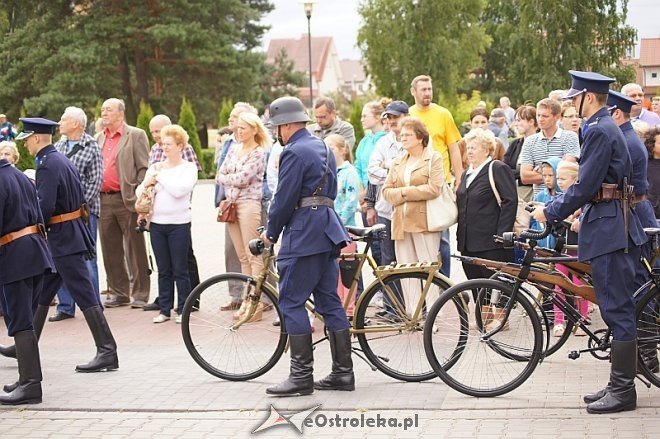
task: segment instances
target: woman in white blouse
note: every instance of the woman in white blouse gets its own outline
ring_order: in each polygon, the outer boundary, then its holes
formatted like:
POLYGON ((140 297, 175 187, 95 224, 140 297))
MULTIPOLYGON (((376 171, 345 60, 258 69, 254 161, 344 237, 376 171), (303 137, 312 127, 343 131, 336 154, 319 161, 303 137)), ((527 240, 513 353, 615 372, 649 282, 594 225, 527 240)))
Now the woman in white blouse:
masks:
POLYGON ((142 183, 136 190, 138 197, 146 187, 154 186, 155 192, 152 212, 149 216, 139 215, 138 222, 150 219, 150 236, 158 270, 158 287, 160 314, 153 319, 153 323, 161 323, 170 319, 170 312, 174 305, 174 287, 175 283, 178 294, 176 323, 180 323, 182 310, 191 289, 187 257, 191 242, 191 200, 192 192, 197 180, 197 170, 196 165, 183 159, 182 152, 188 142, 188 136, 185 130, 178 125, 167 125, 161 129, 162 144, 161 145, 166 159, 149 167, 142 183))

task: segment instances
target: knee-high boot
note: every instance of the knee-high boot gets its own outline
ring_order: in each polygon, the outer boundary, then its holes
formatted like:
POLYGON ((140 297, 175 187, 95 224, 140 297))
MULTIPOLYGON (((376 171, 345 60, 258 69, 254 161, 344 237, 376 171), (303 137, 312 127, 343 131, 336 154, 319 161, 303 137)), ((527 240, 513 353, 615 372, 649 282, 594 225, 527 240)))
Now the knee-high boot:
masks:
POLYGON ((351 391, 355 390, 355 380, 353 370, 353 364, 351 356, 351 340, 350 329, 335 332, 330 331, 328 335, 329 339, 333 363, 331 373, 326 377, 314 383, 314 388, 318 390, 332 390, 351 391))
MULTIPOLYGON (((33 318, 33 326, 36 336, 38 342, 39 339, 44 326, 47 316, 49 310, 49 306, 38 305, 33 318)), ((15 345, 5 346, 0 345, 0 355, 10 358, 16 358, 16 349, 15 345)))
POLYGON ((636 375, 637 353, 637 340, 625 341, 621 341, 613 340, 611 347, 611 368, 609 390, 601 399, 591 403, 587 406, 587 412, 593 414, 613 413, 632 410, 636 409, 636 393, 634 381, 636 375))
POLYGON ((33 404, 42 402, 42 391, 41 386, 42 376, 37 338, 34 330, 28 330, 19 332, 14 335, 17 356, 19 373, 19 380, 17 386, 5 395, 0 395, 0 404, 14 405, 25 404, 33 404))
POLYGON ((270 395, 279 396, 298 396, 312 394, 314 389, 313 372, 313 353, 312 338, 311 333, 302 335, 290 335, 289 337, 291 356, 290 375, 285 381, 275 386, 267 388, 266 393, 270 395))
POLYGON ((94 306, 83 310, 83 314, 93 336, 97 350, 96 356, 88 363, 76 366, 76 371, 81 372, 95 372, 118 369, 119 365, 117 353, 117 346, 106 319, 100 306, 94 306))

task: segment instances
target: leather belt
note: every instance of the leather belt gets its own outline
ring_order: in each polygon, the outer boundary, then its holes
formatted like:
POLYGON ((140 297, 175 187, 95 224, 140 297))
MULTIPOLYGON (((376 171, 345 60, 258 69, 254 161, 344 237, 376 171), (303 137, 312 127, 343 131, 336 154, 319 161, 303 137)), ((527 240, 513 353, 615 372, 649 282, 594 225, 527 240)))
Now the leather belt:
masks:
POLYGON ((596 203, 609 202, 622 199, 622 191, 617 189, 618 185, 616 184, 611 184, 603 183, 597 194, 592 198, 591 203, 596 203))
POLYGON ((334 200, 328 197, 322 196, 311 196, 309 197, 304 197, 300 199, 296 208, 297 209, 309 207, 315 209, 319 206, 324 206, 334 208, 334 200))
POLYGON ((82 206, 82 207, 75 211, 63 214, 52 216, 47 225, 52 225, 70 221, 83 217, 84 219, 85 215, 86 206, 82 206))
POLYGON ((642 195, 635 196, 630 203, 634 206, 642 202, 647 200, 648 198, 646 194, 642 195))
POLYGON ((43 229, 41 225, 32 225, 34 226, 29 226, 14 232, 9 233, 1 237, 0 238, 0 247, 5 245, 13 241, 25 236, 33 234, 39 234, 45 236, 43 229))

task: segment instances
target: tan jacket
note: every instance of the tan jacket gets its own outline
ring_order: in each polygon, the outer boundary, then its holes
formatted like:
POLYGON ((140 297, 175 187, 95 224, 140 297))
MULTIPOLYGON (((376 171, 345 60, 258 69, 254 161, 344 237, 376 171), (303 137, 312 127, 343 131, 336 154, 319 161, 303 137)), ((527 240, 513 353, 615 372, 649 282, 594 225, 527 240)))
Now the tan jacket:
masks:
MULTIPOLYGON (((148 166, 149 148, 148 139, 144 130, 124 124, 124 130, 120 140, 116 155, 116 163, 122 199, 127 209, 131 212, 135 212, 136 193, 136 188, 143 180, 148 166)), ((105 142, 105 133, 103 130, 98 137, 98 143, 102 149, 105 142)))
POLYGON ((407 153, 395 159, 383 187, 382 195, 394 208, 392 218, 392 240, 402 240, 405 232, 411 233, 428 231, 426 212, 426 201, 439 196, 444 179, 442 157, 427 146, 424 151, 421 159, 411 173, 410 185, 405 185, 404 180, 405 169, 409 158, 407 153), (430 174, 429 179, 429 161, 431 161, 430 174))

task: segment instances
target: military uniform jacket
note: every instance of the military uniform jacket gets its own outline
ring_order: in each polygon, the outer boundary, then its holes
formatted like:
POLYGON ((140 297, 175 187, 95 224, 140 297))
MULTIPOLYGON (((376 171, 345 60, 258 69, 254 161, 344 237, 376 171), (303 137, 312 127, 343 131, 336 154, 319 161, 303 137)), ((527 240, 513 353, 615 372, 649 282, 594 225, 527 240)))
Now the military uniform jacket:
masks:
MULTIPOLYGON (((634 185, 634 192, 636 196, 647 195, 649 187, 648 176, 648 152, 645 146, 634 130, 630 121, 623 124, 619 127, 623 133, 627 144, 632 163, 632 177, 629 184, 634 185)), ((651 203, 648 200, 638 204, 635 210, 643 227, 657 227, 657 223, 651 203)))
POLYGON ((589 118, 579 161, 580 167, 578 181, 570 187, 566 193, 560 195, 548 204, 544 210, 547 221, 558 222, 567 217, 579 208, 584 206, 578 238, 579 252, 578 256, 581 261, 588 261, 595 257, 626 248, 632 242, 636 247, 646 242, 646 237, 635 211, 631 208, 628 215, 628 233, 624 234, 624 220, 620 202, 616 201, 592 204, 591 200, 596 196, 603 183, 618 184, 620 190, 624 177, 630 177, 632 173, 632 165, 626 142, 622 132, 609 115, 608 108, 604 107, 589 118))
MULTIPOLYGON (((74 165, 62 154, 58 152, 53 145, 49 145, 37 153, 36 158, 37 169, 36 174, 36 184, 38 196, 44 223, 48 224, 52 216, 72 212, 80 208, 85 201, 78 172, 74 165)), ((48 236, 48 243, 53 257, 69 255, 94 250, 94 241, 89 228, 81 217, 74 220, 47 226, 48 236)))
POLYGON ((339 217, 333 208, 325 206, 314 208, 309 207, 296 209, 300 198, 311 196, 321 182, 326 168, 326 156, 329 161, 327 179, 319 195, 335 200, 337 192, 336 162, 332 153, 327 150, 323 140, 313 136, 305 129, 301 129, 293 135, 281 154, 278 177, 278 186, 269 211, 267 235, 272 242, 276 242, 282 233, 281 247, 278 254, 279 258, 299 257, 334 251, 344 246, 350 239, 339 217))
MULTIPOLYGON (((9 164, 8 160, 0 159, 0 236, 43 222, 37 199, 37 193, 34 185, 27 176, 9 164)), ((32 234, 15 240, 5 245, 0 248, 0 285, 14 282, 32 277, 53 269, 53 263, 45 239, 38 235, 32 234)))

